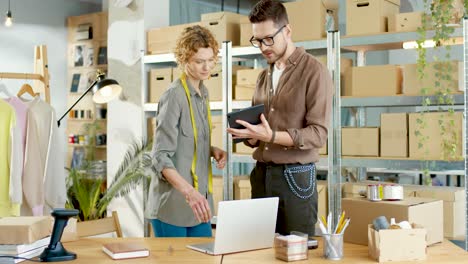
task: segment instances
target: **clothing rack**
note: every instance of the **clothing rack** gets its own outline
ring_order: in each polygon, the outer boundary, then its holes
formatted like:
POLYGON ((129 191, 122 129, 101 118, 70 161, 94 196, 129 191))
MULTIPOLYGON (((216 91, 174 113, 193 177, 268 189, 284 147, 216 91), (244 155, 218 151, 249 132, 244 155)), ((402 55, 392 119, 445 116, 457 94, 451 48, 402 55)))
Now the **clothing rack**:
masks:
POLYGON ((45 45, 39 45, 34 47, 34 73, 20 73, 0 72, 0 79, 13 79, 34 80, 32 85, 34 92, 45 94, 45 101, 50 104, 50 89, 49 82, 50 78, 48 68, 47 53, 47 49, 45 45))

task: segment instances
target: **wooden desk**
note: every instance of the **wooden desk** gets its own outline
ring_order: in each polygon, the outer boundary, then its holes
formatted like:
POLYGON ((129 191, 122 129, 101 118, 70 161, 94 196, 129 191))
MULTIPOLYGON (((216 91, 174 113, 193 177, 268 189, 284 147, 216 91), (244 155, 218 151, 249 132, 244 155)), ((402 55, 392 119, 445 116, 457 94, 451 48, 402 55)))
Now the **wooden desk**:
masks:
MULTIPOLYGON (((89 238, 77 241, 64 243, 65 248, 70 251, 77 253, 78 257, 76 260, 66 263, 84 263, 88 264, 117 263, 100 250, 103 243, 123 241, 130 243, 140 242, 147 246, 151 250, 149 258, 143 258, 124 260, 118 261, 121 263, 193 263, 221 263, 221 256, 212 256, 185 248, 187 244, 202 243, 212 241, 210 238, 89 238)), ((403 262, 408 264, 423 263, 438 263, 442 264, 459 263, 467 263, 468 259, 468 253, 447 240, 442 243, 432 246, 427 249, 427 260, 422 262, 403 262)), ((366 246, 345 243, 344 254, 344 258, 340 261, 325 260, 322 256, 322 244, 319 239, 319 248, 314 250, 309 250, 309 260, 292 262, 296 263, 378 263, 368 257, 368 250, 366 246)), ((250 264, 271 263, 285 263, 284 261, 278 260, 274 257, 274 248, 259 250, 225 255, 222 264, 233 264, 246 263, 250 264)))

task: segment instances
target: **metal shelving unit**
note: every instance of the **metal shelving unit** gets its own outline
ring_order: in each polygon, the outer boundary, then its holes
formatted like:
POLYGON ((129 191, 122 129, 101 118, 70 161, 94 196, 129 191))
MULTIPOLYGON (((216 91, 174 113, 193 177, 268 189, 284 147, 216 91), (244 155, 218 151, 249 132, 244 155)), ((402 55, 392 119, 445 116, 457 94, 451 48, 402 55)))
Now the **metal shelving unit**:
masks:
MULTIPOLYGON (((341 167, 378 168, 401 170, 412 170, 416 172, 428 164, 431 171, 465 171, 465 188, 467 192, 467 204, 468 202, 468 162, 467 158, 468 144, 465 139, 465 160, 449 162, 445 161, 425 161, 410 159, 399 159, 352 157, 341 156, 340 148, 341 144, 341 124, 337 119, 342 107, 357 107, 358 126, 365 126, 365 107, 387 107, 420 106, 423 98, 422 96, 392 96, 390 97, 337 97, 334 101, 335 111, 329 136, 329 155, 321 157, 317 166, 324 168, 328 167, 332 179, 329 183, 329 187, 332 191, 329 196, 329 208, 333 211, 339 211, 341 207, 341 194, 337 188, 341 179, 340 171, 341 167)), ((415 32, 390 33, 368 36, 346 37, 339 37, 339 32, 329 33, 328 39, 295 43, 299 46, 323 54, 327 53, 329 64, 333 77, 333 72, 339 73, 339 64, 340 52, 357 52, 357 66, 365 66, 365 52, 370 51, 381 50, 402 49, 404 42, 417 40, 420 36, 415 32)), ((211 109, 221 111, 223 115, 230 111, 251 106, 251 101, 232 101, 232 62, 260 58, 261 54, 259 49, 252 47, 232 47, 230 42, 224 42, 220 52, 221 62, 223 66, 223 102, 211 102, 211 109)), ((175 59, 173 54, 143 55, 142 66, 142 102, 145 119, 154 115, 158 105, 146 103, 148 96, 147 89, 148 85, 147 74, 149 64, 173 64, 175 59)), ((228 153, 228 165, 223 174, 224 180, 224 199, 232 199, 233 168, 231 164, 235 162, 244 163, 255 163, 251 155, 233 154, 230 135, 224 133, 223 137, 224 147, 228 153)), ((465 76, 468 76, 468 65, 466 58, 468 51, 468 44, 466 40, 468 33, 466 20, 463 28, 456 28, 453 36, 457 41, 457 45, 464 44, 464 50, 465 76)), ((465 116, 468 115, 467 105, 468 97, 466 93, 454 95, 455 105, 464 106, 465 116)), ((339 95, 339 77, 334 79, 337 91, 339 95)), ((464 128, 467 132, 468 126, 464 118, 464 128)), ((427 38, 432 36, 434 32, 428 31, 427 38)), ((223 119, 223 126, 227 127, 226 119, 223 119)), ((146 121, 142 130, 146 131, 146 121)), ((361 169, 361 174, 365 173, 365 169, 361 169)), ((467 240, 468 238, 468 220, 467 222, 467 240)), ((465 249, 468 250, 468 241, 465 249)), ((465 77, 465 90, 467 85, 465 77)))

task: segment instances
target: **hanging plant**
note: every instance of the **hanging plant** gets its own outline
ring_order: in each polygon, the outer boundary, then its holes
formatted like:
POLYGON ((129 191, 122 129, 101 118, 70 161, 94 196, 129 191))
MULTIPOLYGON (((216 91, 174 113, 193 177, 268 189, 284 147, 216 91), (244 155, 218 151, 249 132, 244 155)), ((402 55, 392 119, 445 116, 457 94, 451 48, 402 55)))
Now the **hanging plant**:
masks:
MULTIPOLYGON (((457 74, 456 69, 457 65, 451 61, 450 54, 451 48, 450 43, 454 41, 451 37, 455 30, 455 26, 459 26, 467 5, 468 0, 460 1, 462 0, 424 0, 424 7, 431 12, 422 16, 422 26, 418 29, 419 39, 417 40, 418 48, 418 59, 417 64, 418 76, 421 81, 433 75, 435 80, 433 84, 422 87, 420 92, 423 97, 421 115, 417 118, 415 135, 418 140, 418 148, 422 150, 424 157, 423 168, 424 184, 430 185, 432 182, 429 172, 429 148, 427 143, 431 140, 428 135, 424 134, 424 130, 428 127, 426 115, 430 106, 440 106, 444 105, 449 106, 448 114, 441 112, 438 123, 442 140, 442 148, 441 159, 446 160, 456 160, 461 158, 457 156, 459 146, 457 144, 459 137, 455 130, 454 111, 453 107, 454 103, 453 93, 456 88, 453 76, 457 74), (433 34, 432 39, 435 44, 434 51, 433 62, 427 63, 427 51, 424 45, 428 39, 427 34, 428 30, 433 30, 433 34)), ((437 110, 442 111, 441 106, 437 110)))

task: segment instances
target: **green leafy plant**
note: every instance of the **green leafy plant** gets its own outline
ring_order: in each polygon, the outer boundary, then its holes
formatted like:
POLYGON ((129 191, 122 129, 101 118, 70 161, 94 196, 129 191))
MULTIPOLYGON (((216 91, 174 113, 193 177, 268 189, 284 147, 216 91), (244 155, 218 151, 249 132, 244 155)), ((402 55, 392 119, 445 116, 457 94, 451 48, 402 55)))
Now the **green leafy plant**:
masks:
POLYGON ((152 171, 152 158, 148 151, 151 145, 144 142, 139 143, 132 143, 126 153, 113 179, 108 188, 105 188, 106 179, 94 178, 88 169, 81 170, 71 169, 69 175, 67 183, 68 190, 67 194, 68 196, 67 207, 80 210, 79 219, 81 221, 91 220, 104 217, 108 205, 114 198, 124 196, 141 184, 148 187, 152 171))
MULTIPOLYGON (((430 106, 439 106, 438 111, 443 111, 442 105, 449 106, 448 111, 449 114, 447 122, 447 115, 442 113, 439 117, 438 123, 442 140, 442 149, 441 158, 444 160, 454 160, 459 159, 457 149, 458 136, 455 130, 454 114, 453 81, 452 75, 455 70, 453 64, 450 60, 451 42, 455 42, 451 37, 455 30, 453 24, 460 22, 461 16, 457 14, 454 4, 456 0, 424 0, 425 10, 430 10, 430 14, 422 15, 422 26, 418 29, 419 39, 417 40, 418 48, 418 57, 417 66, 418 76, 421 81, 426 77, 426 72, 431 70, 427 61, 427 53, 424 45, 427 39, 427 34, 428 30, 433 30, 433 34, 432 39, 436 45, 434 49, 437 55, 433 56, 433 63, 430 64, 435 78, 433 85, 428 87, 422 87, 420 92, 423 97, 421 115, 417 118, 415 135, 418 140, 418 148, 423 150, 423 154, 426 158, 429 154, 429 151, 427 142, 431 139, 421 131, 427 128, 427 123, 425 115, 429 110, 430 106)), ((425 158, 422 169, 424 177, 424 183, 430 185, 432 181, 429 174, 429 170, 430 162, 425 158)), ((465 13, 468 2, 468 0, 463 0, 465 13)))

